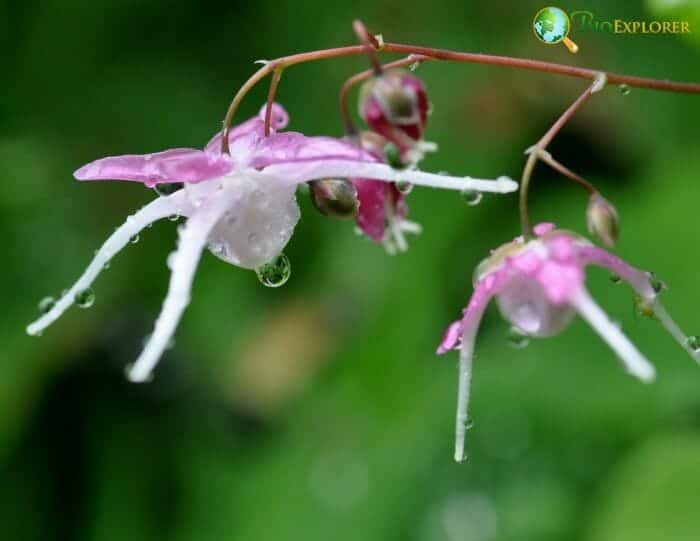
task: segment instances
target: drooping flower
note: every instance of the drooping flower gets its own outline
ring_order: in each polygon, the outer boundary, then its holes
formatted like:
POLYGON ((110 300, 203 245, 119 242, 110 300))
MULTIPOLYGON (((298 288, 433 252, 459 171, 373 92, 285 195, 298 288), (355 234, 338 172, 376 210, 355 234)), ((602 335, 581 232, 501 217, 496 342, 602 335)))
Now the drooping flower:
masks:
POLYGON ((266 137, 264 131, 264 112, 234 128, 229 134, 230 154, 220 154, 221 135, 217 133, 204 149, 173 149, 153 154, 110 157, 97 160, 77 170, 74 176, 79 180, 123 180, 140 182, 151 188, 161 184, 184 183, 184 189, 159 197, 128 218, 105 242, 81 277, 49 310, 26 328, 29 334, 38 335, 85 293, 104 267, 131 239, 152 222, 173 215, 185 216, 187 220, 179 229, 178 249, 167 259, 171 274, 168 292, 153 332, 139 357, 127 373, 132 381, 145 381, 166 348, 189 301, 192 282, 201 254, 206 247, 220 259, 242 268, 259 269, 277 258, 289 240, 300 215, 294 192, 298 184, 317 179, 360 177, 392 182, 402 180, 418 185, 460 190, 471 189, 504 193, 514 191, 518 185, 510 180, 493 181, 435 175, 415 170, 396 171, 365 151, 344 141, 329 137, 309 137, 293 132, 277 133, 288 123, 288 114, 275 103, 272 112, 272 133, 266 137))
POLYGON ((474 291, 461 319, 452 323, 445 332, 437 351, 440 355, 452 349, 460 349, 458 404, 457 408, 455 460, 461 461, 465 458, 464 447, 475 337, 485 308, 494 296, 503 316, 517 331, 531 337, 546 337, 558 334, 578 313, 615 352, 628 372, 645 382, 654 380, 655 369, 591 297, 585 286, 585 266, 595 265, 605 268, 628 283, 639 296, 638 302, 647 313, 659 321, 696 361, 700 362, 700 350, 693 345, 668 314, 658 300, 658 294, 663 287, 653 274, 639 270, 574 233, 555 229, 553 224, 544 223, 535 227, 536 238, 526 243, 521 237, 496 249, 476 270, 474 278, 474 291))

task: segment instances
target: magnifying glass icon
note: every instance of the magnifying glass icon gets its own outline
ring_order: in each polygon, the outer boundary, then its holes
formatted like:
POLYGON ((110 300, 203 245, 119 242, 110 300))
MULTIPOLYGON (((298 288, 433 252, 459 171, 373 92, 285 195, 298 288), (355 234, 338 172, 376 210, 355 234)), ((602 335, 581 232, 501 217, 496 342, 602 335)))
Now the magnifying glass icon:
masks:
POLYGON ((536 37, 545 44, 552 45, 564 42, 563 43, 571 53, 577 53, 579 49, 578 45, 568 37, 570 29, 570 20, 566 12, 559 8, 549 6, 538 11, 533 20, 533 30, 536 37))

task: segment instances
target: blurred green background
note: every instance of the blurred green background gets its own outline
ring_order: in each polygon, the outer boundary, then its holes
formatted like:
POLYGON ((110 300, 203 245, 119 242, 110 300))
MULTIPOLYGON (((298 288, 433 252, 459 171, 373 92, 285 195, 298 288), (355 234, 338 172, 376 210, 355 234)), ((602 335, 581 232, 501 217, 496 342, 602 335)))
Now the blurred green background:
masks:
MULTIPOLYGON (((301 192, 302 219, 286 251, 294 267, 291 280, 280 290, 262 288, 253 273, 228 266, 207 253, 198 271, 192 302, 153 383, 139 386, 126 383, 123 368, 135 358, 160 308, 169 275, 164 259, 175 243, 175 224, 158 223, 115 259, 95 285, 97 300, 90 310, 73 309, 39 339, 23 334, 42 297, 57 294, 78 276, 104 238, 132 211, 153 198, 153 192, 133 183, 76 183, 71 171, 100 156, 202 146, 216 129, 234 91, 254 69, 253 60, 354 42, 350 22, 357 16, 389 40, 471 51, 522 56, 659 78, 700 81, 699 21, 690 36, 619 36, 571 31, 580 54, 537 42, 529 24, 542 2, 403 1, 303 2, 8 1, 0 4, 2 96, 0 103, 0 233, 4 239, 0 336, 0 537, 10 540, 405 540, 428 541, 552 540, 692 540, 700 538, 700 370, 654 321, 635 317, 631 292, 594 268, 589 274, 591 291, 658 368, 658 382, 645 387, 625 374, 609 349, 579 320, 557 337, 514 350, 507 341, 508 326, 491 306, 477 343, 468 462, 457 466, 452 459, 457 355, 437 358, 433 352, 445 326, 456 317, 471 293, 471 270, 491 249, 518 234, 516 197, 486 196, 478 207, 466 206, 457 194, 415 189, 410 198, 411 216, 425 227, 406 254, 394 257, 354 234, 352 224, 320 217, 301 192)), ((669 283, 664 303, 688 333, 699 333, 698 236, 700 97, 634 90, 627 96, 613 88, 593 98, 551 145, 555 157, 594 182, 616 203, 624 224, 618 254, 669 283)), ((423 163, 424 169, 490 177, 521 174, 523 153, 586 85, 583 81, 498 67, 433 63, 418 68, 435 107, 425 136, 441 147, 423 163)), ((311 134, 341 135, 336 92, 346 77, 366 66, 363 58, 348 58, 302 66, 286 71, 278 97, 292 115, 289 128, 311 134)), ((584 232, 585 193, 542 168, 537 169, 532 197, 532 216, 584 232)), ((600 18, 700 20, 698 2, 656 0, 644 3, 581 2, 560 7, 591 10, 600 18)), ((256 113, 267 92, 264 84, 245 100, 238 119, 256 113)))

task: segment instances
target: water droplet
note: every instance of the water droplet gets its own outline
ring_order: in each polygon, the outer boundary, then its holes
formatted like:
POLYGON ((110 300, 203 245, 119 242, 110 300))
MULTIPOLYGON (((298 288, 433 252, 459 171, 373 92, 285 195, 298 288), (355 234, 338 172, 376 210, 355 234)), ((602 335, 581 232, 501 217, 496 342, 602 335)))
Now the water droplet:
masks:
POLYGON ((621 283, 622 279, 619 275, 612 273, 611 272, 610 279, 612 283, 617 284, 621 283))
POLYGON ((403 194, 408 194, 412 191, 413 187, 413 185, 409 182, 403 181, 399 181, 401 182, 396 183, 396 187, 399 192, 403 194))
POLYGON ((654 304, 653 300, 646 299, 638 295, 635 299, 636 310, 639 315, 643 317, 655 318, 655 313, 654 304))
POLYGON ((409 66, 409 70, 412 72, 416 71, 419 66, 420 66, 420 62, 417 61, 412 63, 409 66))
POLYGON ((75 303, 81 308, 89 308, 94 305, 95 298, 95 294, 91 288, 87 288, 76 293, 75 298, 75 303))
POLYGON ((511 327, 508 333, 508 339, 509 343, 512 347, 520 349, 526 347, 529 343, 529 337, 526 335, 516 327, 511 327))
POLYGON ((461 192, 463 198, 468 205, 473 206, 478 205, 482 199, 482 193, 477 191, 471 190, 464 190, 461 192))
POLYGON ((257 234, 253 233, 250 233, 248 236, 247 241, 249 245, 253 245, 257 243, 258 242, 258 238, 257 234))
POLYGON ((661 280, 652 272, 648 272, 647 275, 649 279, 649 283, 652 288, 658 295, 662 290, 666 288, 666 284, 661 280))
POLYGON ((700 336, 694 335, 690 335, 692 336, 688 336, 686 340, 687 344, 690 348, 696 352, 700 352, 700 336))
POLYGON ((174 214, 168 217, 169 222, 170 221, 175 222, 179 220, 180 216, 176 214, 174 214))
POLYGON ((132 236, 130 240, 131 245, 132 244, 135 244, 139 242, 140 238, 141 237, 137 234, 133 236, 132 236))
POLYGON ((629 86, 626 84, 620 84, 618 88, 620 92, 623 96, 625 96, 629 94, 631 90, 629 86))
POLYGON ((184 187, 184 183, 162 183, 160 184, 156 184, 153 188, 156 193, 160 196, 167 196, 180 190, 184 187))
POLYGON ((464 426, 465 430, 469 430, 473 428, 474 424, 474 422, 472 418, 471 417, 467 417, 467 418, 464 422, 464 426))
POLYGON ((282 253, 268 263, 267 263, 256 269, 256 273, 261 283, 267 287, 279 287, 285 284, 288 280, 291 274, 291 265, 289 260, 286 255, 282 253))
POLYGON ((38 309, 41 314, 46 314, 52 309, 56 302, 56 298, 48 296, 42 299, 38 304, 38 309))

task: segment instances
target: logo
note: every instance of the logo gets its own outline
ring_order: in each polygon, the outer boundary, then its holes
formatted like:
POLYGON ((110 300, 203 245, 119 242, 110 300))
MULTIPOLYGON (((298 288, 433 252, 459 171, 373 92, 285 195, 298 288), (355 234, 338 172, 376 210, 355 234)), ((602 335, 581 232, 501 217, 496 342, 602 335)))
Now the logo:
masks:
POLYGON ((605 19, 597 17, 593 12, 580 10, 568 14, 560 8, 550 6, 540 9, 536 14, 532 23, 533 31, 538 40, 548 45, 564 44, 571 53, 577 53, 579 49, 578 45, 568 37, 570 31, 573 25, 576 34, 591 32, 607 33, 617 35, 635 35, 686 34, 691 33, 690 22, 681 20, 626 20, 617 18, 605 19))
POLYGON ((579 49, 578 45, 568 37, 571 26, 569 17, 565 11, 559 8, 549 6, 538 11, 533 20, 533 30, 536 37, 545 44, 552 45, 563 43, 571 53, 577 53, 579 49))
POLYGON ((575 11, 570 14, 571 21, 575 27, 577 32, 589 32, 589 31, 614 34, 683 34, 691 33, 689 21, 671 20, 654 20, 650 21, 614 19, 610 20, 598 18, 592 11, 575 11))

